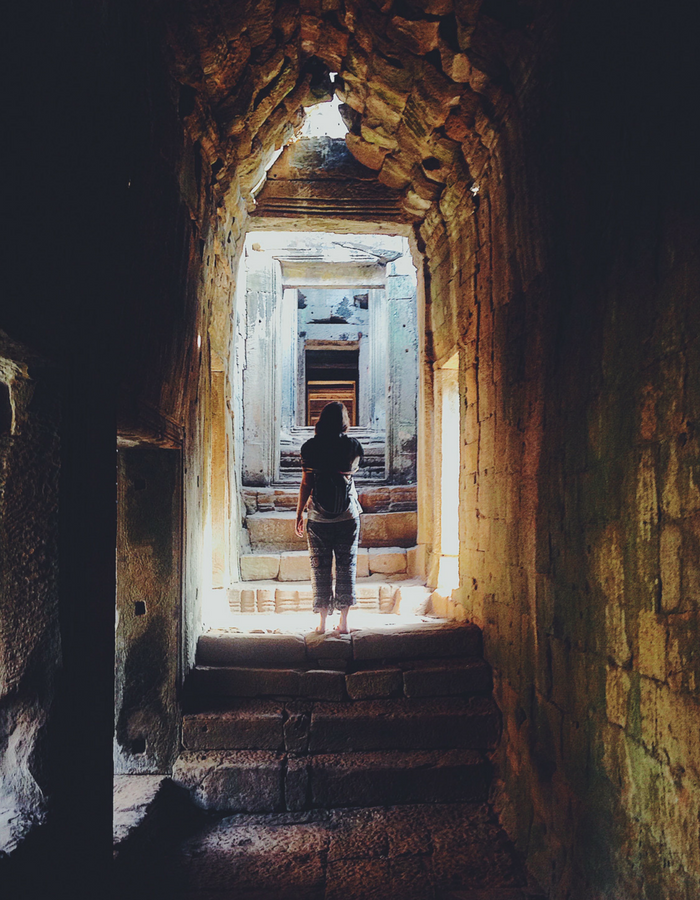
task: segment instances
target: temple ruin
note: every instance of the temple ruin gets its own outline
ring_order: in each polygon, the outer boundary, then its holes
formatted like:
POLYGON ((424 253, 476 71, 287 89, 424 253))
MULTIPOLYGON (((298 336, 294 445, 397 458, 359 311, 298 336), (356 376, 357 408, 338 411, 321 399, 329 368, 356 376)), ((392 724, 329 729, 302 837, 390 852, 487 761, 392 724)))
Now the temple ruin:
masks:
POLYGON ((686 5, 529 0, 192 0, 66 4, 40 0, 8 9, 5 24, 4 282, 0 307, 0 896, 13 899, 266 900, 695 900, 700 894, 700 303, 696 33, 686 5), (350 635, 314 635, 307 551, 293 531, 301 447, 327 399, 343 399, 367 455, 356 480, 362 508, 358 598, 350 635))

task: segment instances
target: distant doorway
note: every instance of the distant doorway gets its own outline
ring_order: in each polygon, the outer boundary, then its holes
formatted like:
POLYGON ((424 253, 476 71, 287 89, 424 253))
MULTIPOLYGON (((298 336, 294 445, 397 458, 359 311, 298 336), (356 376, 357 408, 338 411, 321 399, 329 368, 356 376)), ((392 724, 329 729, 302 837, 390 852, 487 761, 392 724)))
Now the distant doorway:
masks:
POLYGON ((318 349, 305 349, 306 398, 306 426, 315 426, 323 408, 328 402, 335 401, 343 402, 348 410, 351 426, 357 426, 357 404, 359 377, 359 348, 318 349))

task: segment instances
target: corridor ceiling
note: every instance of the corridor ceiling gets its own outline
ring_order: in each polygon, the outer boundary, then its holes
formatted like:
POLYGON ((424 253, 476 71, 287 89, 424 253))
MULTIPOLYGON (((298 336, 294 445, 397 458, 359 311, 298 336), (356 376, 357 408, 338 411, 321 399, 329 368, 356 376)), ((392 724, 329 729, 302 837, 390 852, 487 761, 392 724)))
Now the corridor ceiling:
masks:
POLYGON ((236 174, 244 198, 261 179, 273 153, 300 133, 305 108, 338 94, 348 129, 347 147, 362 165, 375 172, 380 182, 399 193, 405 214, 420 219, 439 198, 446 183, 460 180, 467 186, 478 180, 489 159, 489 148, 509 103, 509 67, 527 38, 527 13, 512 0, 312 0, 184 0, 177 13, 169 10, 167 42, 171 72, 179 90, 179 113, 192 139, 198 142, 205 160, 211 168, 214 193, 223 199, 236 174))

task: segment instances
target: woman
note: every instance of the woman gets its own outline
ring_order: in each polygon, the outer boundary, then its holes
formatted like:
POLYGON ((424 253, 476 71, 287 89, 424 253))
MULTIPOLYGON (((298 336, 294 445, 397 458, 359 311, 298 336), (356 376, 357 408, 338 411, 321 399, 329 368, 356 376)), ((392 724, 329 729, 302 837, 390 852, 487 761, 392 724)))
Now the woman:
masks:
POLYGON ((356 472, 363 457, 363 449, 359 442, 346 434, 350 418, 344 404, 333 400, 324 407, 315 427, 315 435, 301 447, 303 473, 296 514, 296 534, 302 538, 304 529, 303 512, 308 502, 307 529, 315 612, 321 613, 317 633, 325 633, 327 615, 337 608, 341 615, 337 633, 348 634, 348 611, 356 602, 355 582, 361 511, 352 475, 356 472), (332 563, 334 553, 336 566, 335 595, 332 582, 332 563))

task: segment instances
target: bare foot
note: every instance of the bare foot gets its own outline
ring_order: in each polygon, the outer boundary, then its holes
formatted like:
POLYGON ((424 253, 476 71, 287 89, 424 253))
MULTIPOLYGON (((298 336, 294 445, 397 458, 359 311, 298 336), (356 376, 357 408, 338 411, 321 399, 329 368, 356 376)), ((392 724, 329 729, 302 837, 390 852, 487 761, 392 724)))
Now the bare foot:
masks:
POLYGON ((315 630, 315 633, 319 634, 323 634, 326 630, 325 623, 317 626, 315 630))
POLYGON ((350 630, 347 626, 343 627, 339 624, 333 628, 333 634, 349 634, 350 630))

